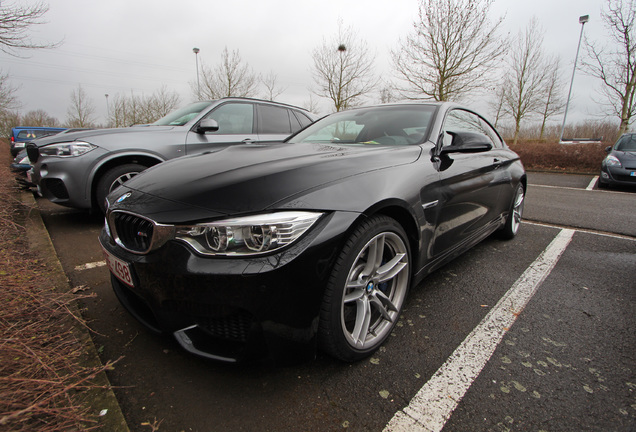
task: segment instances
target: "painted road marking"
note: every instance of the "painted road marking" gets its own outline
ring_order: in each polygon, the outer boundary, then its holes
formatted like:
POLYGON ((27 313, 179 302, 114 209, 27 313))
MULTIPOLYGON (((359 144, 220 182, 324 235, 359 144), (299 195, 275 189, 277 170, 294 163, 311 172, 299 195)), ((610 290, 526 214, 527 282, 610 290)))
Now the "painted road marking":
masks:
POLYGON ((529 184, 529 186, 542 188, 559 189, 570 190, 574 190, 578 191, 587 190, 579 187, 575 187, 557 186, 547 185, 533 184, 529 184))
POLYGON ((80 271, 101 267, 106 266, 106 261, 104 260, 102 261, 88 263, 76 266, 74 269, 76 271, 80 271))
MULTIPOLYGON (((578 232, 599 236, 623 240, 636 241, 636 237, 621 234, 617 234, 608 232, 604 232, 596 230, 583 228, 571 228, 578 232)), ((527 219, 522 221, 523 224, 560 229, 571 229, 562 225, 558 225, 547 223, 535 221, 527 220, 527 219)))
POLYGON ((599 177, 597 176, 595 176, 590 182, 587 187, 586 190, 593 190, 595 185, 596 185, 597 181, 599 177))
POLYGON ((563 229, 533 263, 527 269, 495 306, 413 398, 407 407, 396 413, 384 429, 385 432, 440 432, 465 394, 486 364, 503 338, 539 287, 550 273, 571 241, 575 231, 570 229, 563 229))
POLYGON ((591 191, 596 193, 613 194, 628 194, 633 195, 633 193, 625 191, 616 190, 612 190, 602 189, 604 190, 596 189, 589 189, 589 185, 585 190, 581 187, 576 187, 554 186, 550 185, 532 184, 527 185, 529 186, 538 188, 561 189, 565 190, 586 191, 591 191))

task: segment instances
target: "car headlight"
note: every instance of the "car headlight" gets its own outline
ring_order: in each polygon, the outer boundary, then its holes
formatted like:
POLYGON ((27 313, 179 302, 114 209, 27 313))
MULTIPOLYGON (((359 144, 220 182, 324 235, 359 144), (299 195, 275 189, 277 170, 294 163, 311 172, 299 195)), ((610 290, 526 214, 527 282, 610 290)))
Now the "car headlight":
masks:
POLYGON ((74 157, 82 155, 98 147, 87 142, 77 141, 73 142, 66 142, 47 145, 39 148, 39 153, 46 156, 69 157, 74 157))
POLYGON ((199 253, 207 255, 218 255, 237 256, 256 255, 275 251, 291 244, 303 235, 320 217, 323 213, 294 211, 288 211, 228 219, 224 220, 187 226, 177 226, 175 232, 175 238, 189 244, 199 253))
POLYGON ((622 166, 620 160, 616 157, 612 155, 609 155, 605 158, 604 163, 607 166, 616 167, 620 167, 622 166))

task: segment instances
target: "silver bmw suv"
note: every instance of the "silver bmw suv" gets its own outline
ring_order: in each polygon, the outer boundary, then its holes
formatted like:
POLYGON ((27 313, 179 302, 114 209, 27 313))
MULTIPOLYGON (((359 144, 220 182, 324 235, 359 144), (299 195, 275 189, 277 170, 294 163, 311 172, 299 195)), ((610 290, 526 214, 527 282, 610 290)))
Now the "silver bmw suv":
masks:
POLYGON ((40 194, 54 203, 81 209, 97 209, 104 211, 106 195, 128 179, 149 167, 173 158, 206 151, 215 151, 234 144, 279 141, 314 121, 316 117, 304 109, 280 103, 244 98, 225 98, 213 101, 196 102, 171 113, 152 124, 113 129, 100 129, 55 136, 27 144, 27 152, 33 167, 29 173, 30 181, 36 185, 40 194))

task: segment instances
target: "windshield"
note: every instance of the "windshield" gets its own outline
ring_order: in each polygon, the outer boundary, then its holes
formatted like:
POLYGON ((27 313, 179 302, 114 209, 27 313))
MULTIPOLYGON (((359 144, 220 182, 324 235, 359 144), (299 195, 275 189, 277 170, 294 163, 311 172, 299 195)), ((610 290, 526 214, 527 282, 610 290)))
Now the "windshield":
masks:
POLYGON ((625 135, 620 139, 615 148, 615 150, 630 152, 636 151, 636 135, 625 135))
POLYGON ((436 106, 428 105, 403 105, 399 106, 383 106, 351 110, 337 113, 320 120, 289 139, 289 143, 301 143, 306 142, 321 143, 358 144, 401 145, 417 144, 424 141, 428 136, 430 125, 436 106))
POLYGON ((170 113, 164 117, 151 124, 153 125, 162 126, 182 126, 194 118, 206 108, 210 106, 211 102, 206 101, 204 102, 198 102, 188 105, 170 113))

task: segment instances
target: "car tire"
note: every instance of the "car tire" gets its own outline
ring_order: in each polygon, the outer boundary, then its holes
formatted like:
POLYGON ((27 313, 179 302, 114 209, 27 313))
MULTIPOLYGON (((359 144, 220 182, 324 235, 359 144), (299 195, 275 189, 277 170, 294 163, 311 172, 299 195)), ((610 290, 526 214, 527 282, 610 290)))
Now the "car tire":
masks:
POLYGON ((97 204, 102 212, 105 212, 105 199, 108 194, 126 181, 148 168, 146 166, 139 164, 132 163, 116 166, 105 172, 100 178, 97 184, 95 192, 95 197, 97 204))
POLYGON ((609 188, 609 184, 604 182, 600 180, 600 177, 599 180, 597 182, 597 188, 600 189, 607 189, 609 188))
POLYGON ((505 224, 502 229, 498 233, 500 238, 508 240, 513 238, 517 235, 521 222, 523 212, 525 197, 525 193, 523 184, 519 183, 516 189, 505 224))
POLYGON ((399 318, 410 284, 410 248, 407 237, 402 227, 392 218, 380 215, 371 217, 357 226, 346 242, 337 259, 327 286, 321 308, 319 326, 319 341, 322 350, 343 361, 352 362, 367 357, 377 350, 390 334, 399 318), (376 256, 373 260, 368 259, 369 255, 376 256))

